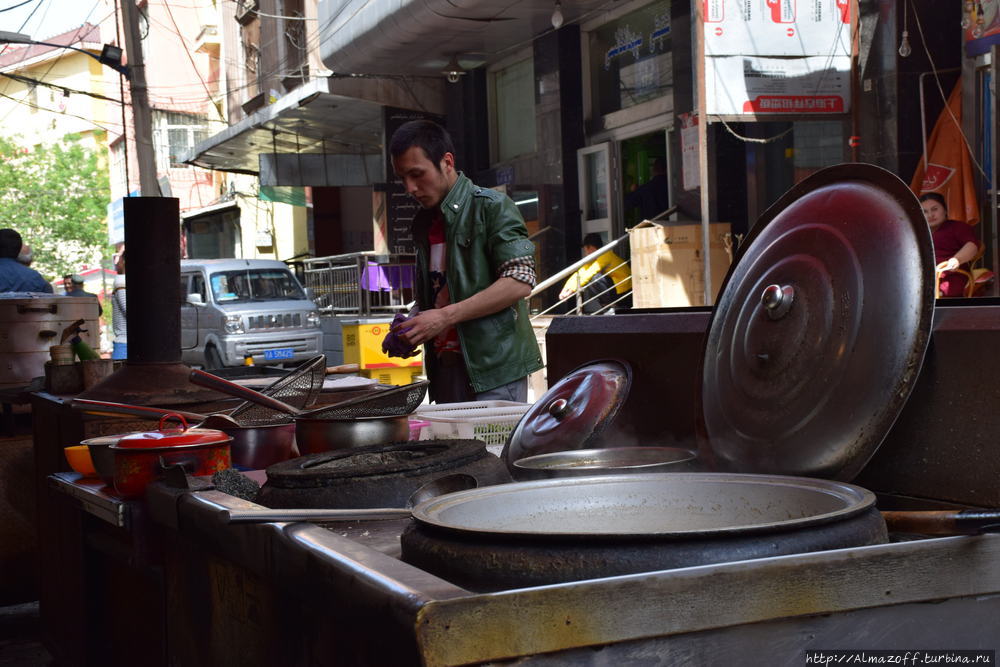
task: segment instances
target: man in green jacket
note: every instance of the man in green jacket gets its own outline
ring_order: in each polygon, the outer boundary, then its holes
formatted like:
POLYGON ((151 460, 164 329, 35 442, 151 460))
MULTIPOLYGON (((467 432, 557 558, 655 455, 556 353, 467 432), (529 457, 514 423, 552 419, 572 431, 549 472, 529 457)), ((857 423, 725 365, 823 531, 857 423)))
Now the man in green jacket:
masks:
POLYGON ((528 239, 523 219, 511 199, 495 191, 477 186, 455 168, 454 148, 450 136, 441 126, 429 121, 414 121, 401 126, 391 137, 390 148, 394 170, 408 192, 421 206, 412 226, 417 255, 417 300, 420 313, 394 328, 394 332, 406 345, 425 345, 424 361, 431 384, 431 398, 438 403, 479 400, 527 401, 527 375, 543 366, 528 315, 526 299, 535 283, 534 246, 528 239))

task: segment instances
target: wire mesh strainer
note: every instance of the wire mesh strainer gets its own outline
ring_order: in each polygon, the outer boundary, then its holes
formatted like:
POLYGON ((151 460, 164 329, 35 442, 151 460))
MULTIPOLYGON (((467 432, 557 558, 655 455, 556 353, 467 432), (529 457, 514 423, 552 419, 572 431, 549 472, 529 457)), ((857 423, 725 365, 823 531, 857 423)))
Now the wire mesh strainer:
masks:
MULTIPOLYGON (((325 378, 325 369, 326 359, 325 355, 320 355, 305 362, 293 371, 267 386, 260 393, 277 399, 290 406, 301 410, 313 404, 321 389, 325 378)), ((246 401, 231 411, 228 415, 243 426, 256 426, 277 424, 290 422, 292 418, 291 414, 246 401)))
POLYGON ((319 419, 344 419, 362 417, 397 416, 410 414, 422 403, 428 388, 428 381, 423 380, 414 383, 380 391, 370 394, 309 411, 305 417, 319 419))
POLYGON ((277 399, 197 369, 192 369, 190 379, 194 384, 211 388, 248 400, 284 414, 306 419, 348 419, 362 417, 398 416, 409 414, 423 401, 429 383, 425 380, 402 386, 384 390, 338 403, 309 410, 303 410, 287 404, 277 399))

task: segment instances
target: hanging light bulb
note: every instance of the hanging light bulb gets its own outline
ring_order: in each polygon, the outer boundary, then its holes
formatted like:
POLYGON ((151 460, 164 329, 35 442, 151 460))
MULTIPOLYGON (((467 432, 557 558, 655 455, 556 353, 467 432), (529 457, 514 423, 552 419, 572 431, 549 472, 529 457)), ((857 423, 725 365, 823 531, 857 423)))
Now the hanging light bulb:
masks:
POLYGON ((459 63, 457 59, 457 54, 453 54, 442 73, 446 78, 449 83, 459 83, 461 76, 467 74, 465 70, 459 63))
POLYGON ((904 0, 904 22, 900 45, 898 49, 898 53, 901 58, 905 58, 910 56, 912 52, 908 37, 908 0, 904 0))
POLYGON ((903 30, 902 35, 901 42, 898 51, 900 57, 905 58, 910 56, 912 52, 908 37, 908 30, 903 30))
POLYGON ((551 16, 551 23, 554 29, 559 29, 562 25, 564 21, 564 18, 561 7, 561 0, 556 0, 554 9, 551 16))

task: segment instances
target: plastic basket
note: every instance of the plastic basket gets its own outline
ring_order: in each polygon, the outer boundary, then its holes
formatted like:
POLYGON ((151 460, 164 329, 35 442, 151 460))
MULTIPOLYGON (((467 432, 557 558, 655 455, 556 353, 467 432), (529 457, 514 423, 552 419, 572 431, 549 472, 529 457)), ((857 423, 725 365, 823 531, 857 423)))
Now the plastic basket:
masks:
POLYGON ((415 410, 415 414, 420 414, 463 411, 476 411, 489 408, 523 408, 522 413, 532 404, 501 400, 492 400, 488 401, 479 401, 420 405, 415 410))
POLYGON ((439 410, 420 413, 419 418, 429 423, 427 427, 421 430, 421 439, 477 439, 484 442, 490 452, 499 455, 510 434, 531 405, 507 402, 512 404, 490 407, 466 407, 455 410, 439 410))
POLYGON ((409 441, 415 441, 421 439, 421 434, 424 428, 429 427, 429 422, 424 420, 416 419, 411 417, 408 421, 409 425, 409 441))

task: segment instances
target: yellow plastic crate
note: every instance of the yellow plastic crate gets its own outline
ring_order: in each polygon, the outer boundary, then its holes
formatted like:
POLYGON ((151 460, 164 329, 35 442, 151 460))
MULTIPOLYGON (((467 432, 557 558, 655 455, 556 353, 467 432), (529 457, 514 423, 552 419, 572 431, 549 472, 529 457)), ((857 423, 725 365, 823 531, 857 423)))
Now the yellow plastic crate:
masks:
POLYGON ((395 385, 402 385, 409 384, 418 380, 424 371, 421 365, 416 367, 394 368, 373 368, 361 369, 359 373, 361 376, 373 379, 382 384, 395 385))
POLYGON ((342 324, 342 331, 344 363, 358 363, 364 376, 377 379, 385 384, 409 384, 413 376, 422 374, 422 353, 406 359, 391 357, 382 352, 381 345, 392 320, 366 320, 358 322, 342 324), (380 375, 398 380, 405 377, 404 381, 383 382, 380 375))

